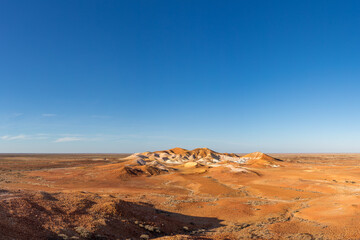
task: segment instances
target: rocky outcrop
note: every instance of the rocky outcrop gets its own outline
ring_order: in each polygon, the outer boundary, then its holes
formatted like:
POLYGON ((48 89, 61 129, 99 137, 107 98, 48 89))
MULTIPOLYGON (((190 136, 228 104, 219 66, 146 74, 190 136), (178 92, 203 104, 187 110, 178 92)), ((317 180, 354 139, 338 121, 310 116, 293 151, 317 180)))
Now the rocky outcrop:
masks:
POLYGON ((181 148, 174 148, 169 150, 150 152, 136 153, 128 157, 128 159, 132 159, 132 162, 136 165, 152 165, 157 167, 161 166, 163 171, 166 169, 168 164, 175 165, 186 164, 184 163, 192 162, 197 163, 194 166, 198 164, 203 165, 213 166, 217 166, 222 163, 227 162, 232 162, 244 165, 256 167, 275 167, 280 166, 277 164, 278 160, 270 156, 260 152, 256 152, 248 154, 244 156, 240 156, 239 154, 231 153, 219 153, 207 148, 197 148, 192 150, 188 150, 181 148))

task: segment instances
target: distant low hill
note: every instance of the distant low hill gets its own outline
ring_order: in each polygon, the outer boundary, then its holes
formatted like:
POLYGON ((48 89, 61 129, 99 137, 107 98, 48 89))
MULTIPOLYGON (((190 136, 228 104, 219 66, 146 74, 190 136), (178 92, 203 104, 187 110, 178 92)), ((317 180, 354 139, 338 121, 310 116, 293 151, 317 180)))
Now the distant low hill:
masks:
POLYGON ((244 156, 233 153, 219 153, 208 148, 198 148, 191 150, 176 147, 172 149, 160 151, 150 152, 135 153, 126 158, 127 160, 122 172, 132 176, 139 175, 156 175, 173 171, 176 167, 181 166, 188 168, 191 167, 196 167, 205 166, 210 167, 229 166, 230 163, 232 169, 244 169, 247 167, 261 168, 268 167, 279 167, 280 160, 260 152, 251 153, 244 156))

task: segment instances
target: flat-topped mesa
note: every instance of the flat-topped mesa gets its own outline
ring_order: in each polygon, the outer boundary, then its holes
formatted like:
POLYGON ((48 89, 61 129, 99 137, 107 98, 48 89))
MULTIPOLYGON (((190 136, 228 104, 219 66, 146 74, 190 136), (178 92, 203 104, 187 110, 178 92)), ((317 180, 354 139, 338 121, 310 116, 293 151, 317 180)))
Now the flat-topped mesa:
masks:
POLYGON ((255 152, 248 154, 240 158, 243 159, 246 165, 250 165, 256 167, 264 167, 268 166, 273 167, 279 167, 278 162, 281 161, 281 160, 274 158, 266 154, 259 152, 255 152))
POLYGON ((199 159, 207 157, 211 157, 216 158, 216 155, 218 155, 218 153, 207 148, 197 148, 193 150, 189 150, 181 148, 173 148, 173 149, 161 151, 155 151, 154 153, 155 157, 157 153, 160 157, 160 155, 164 157, 173 157, 171 158, 179 157, 187 159, 191 158, 192 159, 199 159))
POLYGON ((161 151, 156 151, 153 153, 165 153, 179 155, 187 155, 189 151, 189 150, 177 147, 172 149, 161 151))
POLYGON ((242 157, 243 158, 259 159, 262 159, 273 160, 275 159, 270 156, 261 152, 254 152, 249 154, 248 154, 242 157))
POLYGON ((278 166, 276 163, 277 159, 260 152, 251 153, 241 157, 240 155, 232 153, 219 153, 208 148, 198 148, 191 150, 176 147, 172 149, 160 151, 139 153, 134 154, 127 158, 135 160, 142 165, 151 163, 155 161, 168 164, 183 164, 187 162, 196 162, 203 165, 212 165, 223 162, 234 162, 240 164, 245 164, 249 166, 261 167, 265 166, 269 166, 273 167, 278 166))

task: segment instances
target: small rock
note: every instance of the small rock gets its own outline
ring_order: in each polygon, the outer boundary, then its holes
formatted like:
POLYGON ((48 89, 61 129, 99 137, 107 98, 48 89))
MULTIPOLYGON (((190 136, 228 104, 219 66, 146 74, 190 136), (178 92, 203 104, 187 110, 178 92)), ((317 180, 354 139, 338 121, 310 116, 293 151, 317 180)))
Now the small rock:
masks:
POLYGON ((140 237, 140 239, 145 239, 146 240, 150 238, 149 235, 145 234, 142 234, 140 237))
POLYGON ((58 237, 63 238, 61 239, 65 240, 69 239, 67 235, 63 234, 58 234, 58 237))
POLYGON ((155 229, 155 227, 150 225, 145 225, 145 229, 149 231, 154 231, 155 229))
POLYGON ((76 227, 75 230, 80 236, 86 238, 90 236, 90 230, 89 232, 86 228, 79 226, 80 227, 76 227))
POLYGON ((251 225, 247 223, 243 223, 238 225, 239 229, 243 229, 248 227, 251 225))

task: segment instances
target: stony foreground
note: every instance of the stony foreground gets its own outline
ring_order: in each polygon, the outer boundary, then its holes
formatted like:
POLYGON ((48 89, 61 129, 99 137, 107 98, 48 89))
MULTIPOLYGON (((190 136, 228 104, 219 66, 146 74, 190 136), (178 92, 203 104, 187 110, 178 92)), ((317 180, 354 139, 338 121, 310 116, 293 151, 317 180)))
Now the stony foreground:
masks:
POLYGON ((285 160, 277 167, 252 164, 239 166, 234 163, 221 163, 215 167, 208 164, 190 164, 164 165, 174 170, 166 172, 158 172, 135 175, 124 172, 130 161, 126 155, 0 155, 0 233, 1 239, 359 239, 360 209, 360 154, 271 154, 273 158, 285 160), (235 169, 244 169, 247 171, 239 171, 235 169))

